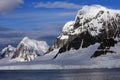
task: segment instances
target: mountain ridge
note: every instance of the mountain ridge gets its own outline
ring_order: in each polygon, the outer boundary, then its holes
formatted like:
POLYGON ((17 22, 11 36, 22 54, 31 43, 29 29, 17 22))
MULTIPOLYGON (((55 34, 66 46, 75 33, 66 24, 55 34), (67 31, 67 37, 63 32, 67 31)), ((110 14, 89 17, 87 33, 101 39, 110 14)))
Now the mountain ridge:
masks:
POLYGON ((12 60, 15 61, 22 62, 26 61, 30 61, 34 60, 37 56, 41 56, 44 55, 45 52, 48 48, 49 47, 45 41, 38 41, 33 39, 27 38, 29 37, 24 37, 18 45, 16 49, 15 47, 13 51, 13 49, 11 46, 9 46, 3 49, 1 53, 3 53, 1 55, 4 59, 3 54, 4 52, 4 55, 8 54, 12 54, 12 56, 7 55, 9 56, 7 57, 10 57, 12 62, 12 60), (11 49, 12 51, 10 51, 11 49))
MULTIPOLYGON (((34 44, 38 43, 38 41, 36 40, 30 39, 30 40, 26 37, 21 41, 19 46, 16 48, 18 49, 16 53, 15 54, 15 57, 11 60, 10 61, 6 60, 6 58, 0 60, 0 65, 4 66, 2 67, 0 67, 1 70, 1 68, 5 69, 5 68, 12 69, 20 69, 25 67, 28 69, 29 66, 32 66, 29 68, 34 69, 69 69, 92 68, 120 68, 120 61, 119 63, 120 57, 120 31, 120 15, 119 10, 108 9, 108 8, 102 6, 96 5, 92 5, 94 6, 85 6, 80 10, 78 12, 75 18, 75 20, 67 22, 63 27, 63 29, 61 33, 57 38, 56 42, 51 46, 50 45, 49 49, 45 49, 43 53, 43 50, 41 56, 37 56, 37 53, 35 52, 36 57, 33 58, 33 56, 29 58, 29 54, 27 60, 25 56, 27 51, 29 53, 30 53, 29 50, 33 50, 34 53, 35 49, 32 48, 36 48, 34 44), (17 59, 21 57, 21 55, 23 59, 17 59), (20 62, 25 62, 23 63, 18 63, 20 62), (22 46, 22 48, 19 47, 22 46), (24 47, 28 46, 27 47, 27 48, 24 47), (17 54, 18 52, 18 55, 16 55, 17 54), (16 63, 13 62, 15 61, 16 63), (15 64, 14 66, 12 65, 15 64), (31 45, 32 43, 32 47, 31 45)), ((38 46, 42 46, 44 45, 40 45, 38 46)))
MULTIPOLYGON (((76 18, 75 16, 75 21, 70 21, 65 24, 63 28, 62 32, 59 37, 58 37, 56 42, 49 48, 46 54, 47 54, 55 49, 59 49, 59 51, 58 53, 53 59, 57 57, 59 53, 62 53, 68 51, 72 49, 76 49, 77 51, 80 47, 82 48, 86 48, 90 46, 90 45, 94 45, 96 43, 100 43, 100 44, 105 47, 100 49, 106 50, 105 49, 105 48, 113 46, 118 42, 115 38, 119 38, 120 36, 120 10, 115 10, 109 9, 105 7, 98 5, 95 5, 91 6, 85 6, 80 10, 78 12, 76 18), (113 45, 108 44, 111 40, 112 44, 113 45), (104 43, 105 43, 105 45, 101 44, 104 43)), ((99 46, 98 50, 100 48, 99 46)))

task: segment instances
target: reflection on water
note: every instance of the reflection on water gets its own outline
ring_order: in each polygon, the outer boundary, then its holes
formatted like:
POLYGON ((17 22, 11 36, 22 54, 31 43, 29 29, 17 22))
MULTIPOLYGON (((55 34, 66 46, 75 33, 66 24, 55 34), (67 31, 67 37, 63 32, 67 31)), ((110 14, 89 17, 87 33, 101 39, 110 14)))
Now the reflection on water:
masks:
POLYGON ((120 80, 120 69, 85 69, 81 70, 81 69, 79 70, 26 70, 28 71, 23 70, 19 71, 21 70, 12 71, 8 70, 9 71, 0 71, 0 80, 120 80))

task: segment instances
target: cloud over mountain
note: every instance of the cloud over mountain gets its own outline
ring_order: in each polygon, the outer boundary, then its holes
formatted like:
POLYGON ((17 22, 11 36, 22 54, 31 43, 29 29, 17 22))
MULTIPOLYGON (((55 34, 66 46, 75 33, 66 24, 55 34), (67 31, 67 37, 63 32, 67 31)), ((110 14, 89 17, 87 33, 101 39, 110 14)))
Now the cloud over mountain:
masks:
POLYGON ((71 9, 80 9, 81 7, 82 6, 77 4, 65 2, 55 1, 57 2, 50 2, 42 3, 44 2, 35 3, 34 7, 37 8, 58 8, 71 9))

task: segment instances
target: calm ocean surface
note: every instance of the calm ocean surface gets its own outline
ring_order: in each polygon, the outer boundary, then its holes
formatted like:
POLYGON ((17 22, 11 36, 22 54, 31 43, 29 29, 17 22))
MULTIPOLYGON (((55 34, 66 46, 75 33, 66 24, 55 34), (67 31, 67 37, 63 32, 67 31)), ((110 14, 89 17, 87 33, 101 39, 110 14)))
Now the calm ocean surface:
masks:
POLYGON ((13 70, 15 71, 9 70, 1 70, 0 73, 0 80, 120 80, 120 69, 86 69, 80 70, 82 69, 78 70, 78 69, 76 70, 13 70))

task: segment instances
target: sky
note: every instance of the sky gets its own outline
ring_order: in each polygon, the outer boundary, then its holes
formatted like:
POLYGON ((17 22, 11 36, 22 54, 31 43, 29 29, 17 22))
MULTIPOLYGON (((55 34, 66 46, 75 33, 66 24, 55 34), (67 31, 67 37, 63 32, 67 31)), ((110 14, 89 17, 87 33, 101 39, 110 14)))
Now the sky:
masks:
POLYGON ((120 0, 0 0, 0 50, 2 46, 3 47, 4 47, 9 44, 16 45, 21 41, 23 37, 27 36, 31 38, 39 40, 43 40, 47 41, 48 44, 51 45, 54 43, 57 37, 61 32, 62 28, 67 21, 69 21, 74 20, 75 16, 80 9, 85 5, 101 5, 109 8, 116 9, 120 9, 120 4, 119 6, 120 0))

